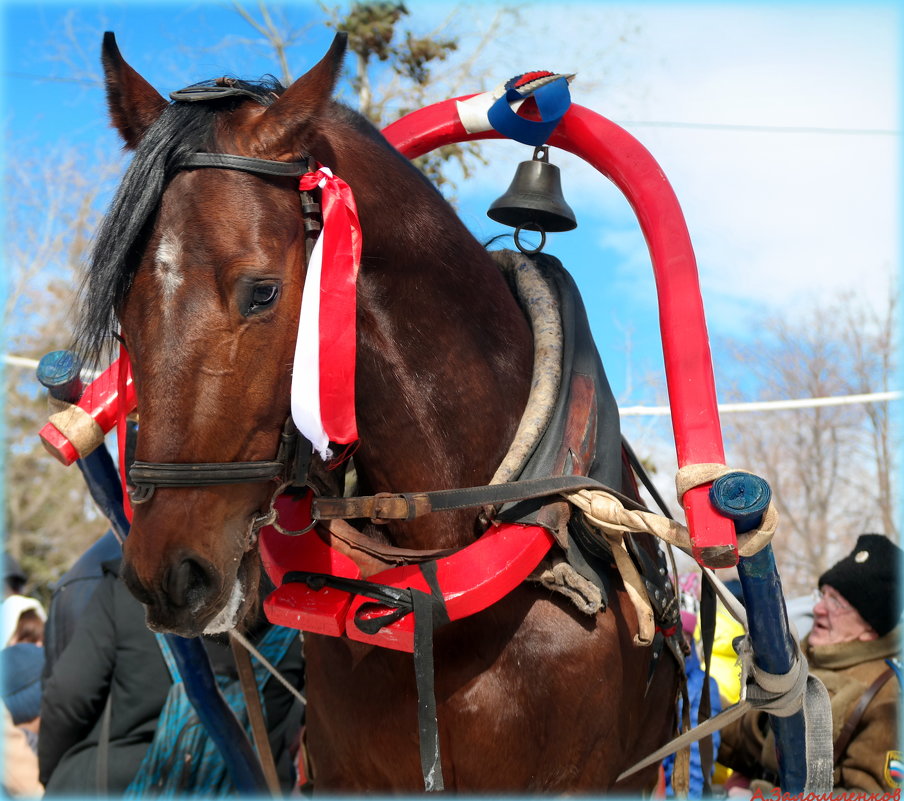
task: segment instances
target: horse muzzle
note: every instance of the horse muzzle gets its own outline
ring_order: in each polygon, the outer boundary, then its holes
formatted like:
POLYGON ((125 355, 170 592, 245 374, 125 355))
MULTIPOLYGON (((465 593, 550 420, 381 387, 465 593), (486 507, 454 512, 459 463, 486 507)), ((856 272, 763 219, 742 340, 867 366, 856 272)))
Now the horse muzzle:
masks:
POLYGON ((172 633, 185 637, 193 637, 208 632, 229 630, 237 624, 247 606, 244 571, 240 565, 238 573, 232 580, 226 579, 210 562, 196 554, 182 554, 161 570, 159 579, 155 583, 143 582, 132 564, 126 559, 121 576, 130 591, 145 607, 147 626, 155 632, 172 633))

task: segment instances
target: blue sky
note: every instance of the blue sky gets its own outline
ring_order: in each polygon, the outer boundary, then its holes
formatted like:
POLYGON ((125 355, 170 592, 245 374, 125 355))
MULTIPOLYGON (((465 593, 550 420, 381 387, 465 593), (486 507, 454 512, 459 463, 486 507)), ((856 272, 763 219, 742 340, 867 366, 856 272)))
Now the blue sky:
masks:
MULTIPOLYGON (((573 100, 625 125, 658 159, 682 204, 696 252, 714 351, 724 337, 745 337, 769 314, 794 315, 845 290, 879 306, 899 268, 901 16, 896 4, 562 3, 521 4, 520 23, 488 43, 477 58, 487 74, 482 85, 462 87, 462 92, 490 89, 514 74, 537 68, 576 73, 573 100)), ((120 147, 107 125, 103 93, 94 83, 102 31, 114 30, 126 59, 164 93, 194 81, 226 73, 252 78, 277 69, 270 52, 254 43, 219 47, 227 37, 253 39, 256 35, 228 4, 202 3, 4 3, 4 113, 9 153, 51 151, 64 145, 78 147, 89 170, 95 154, 120 147), (69 30, 75 43, 59 58, 69 30)), ((553 151, 552 159, 562 167, 564 191, 579 220, 577 231, 551 236, 547 251, 561 258, 582 288, 596 338, 616 394, 623 405, 663 402, 655 291, 649 258, 632 210, 607 180, 572 157, 553 151)), ((530 148, 512 143, 487 143, 485 153, 492 162, 457 191, 462 216, 478 237, 487 238, 504 230, 485 217, 486 206, 506 188, 518 162, 530 157, 530 148)), ((293 23, 306 29, 292 65, 296 75, 320 57, 332 36, 315 4, 288 4, 293 23)), ((409 2, 409 26, 423 34, 444 20, 453 3, 409 2)), ((471 35, 491 21, 495 4, 470 4, 458 23, 465 50, 471 35)), ((725 368, 716 360, 717 387, 725 368)))

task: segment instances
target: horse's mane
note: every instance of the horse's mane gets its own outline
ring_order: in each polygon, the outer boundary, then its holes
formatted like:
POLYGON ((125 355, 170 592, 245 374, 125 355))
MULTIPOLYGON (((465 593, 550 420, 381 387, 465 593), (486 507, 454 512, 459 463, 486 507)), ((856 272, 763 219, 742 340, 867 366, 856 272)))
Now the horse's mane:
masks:
POLYGON ((213 147, 214 119, 218 113, 231 110, 251 96, 259 103, 269 106, 284 89, 278 81, 269 76, 255 82, 229 79, 229 85, 241 89, 244 93, 212 101, 172 102, 148 130, 138 145, 109 209, 98 230, 80 292, 80 312, 76 327, 76 348, 86 364, 97 365, 110 356, 117 331, 116 312, 129 290, 166 183, 173 175, 172 165, 188 153, 209 150, 213 147))

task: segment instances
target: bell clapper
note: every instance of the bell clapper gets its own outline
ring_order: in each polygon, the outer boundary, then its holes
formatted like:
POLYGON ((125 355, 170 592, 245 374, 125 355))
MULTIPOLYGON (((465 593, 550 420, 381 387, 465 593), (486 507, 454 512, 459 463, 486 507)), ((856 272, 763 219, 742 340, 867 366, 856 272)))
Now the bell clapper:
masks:
POLYGON ((516 227, 513 236, 515 244, 519 251, 527 255, 531 255, 541 252, 546 242, 546 232, 538 223, 530 222, 520 224, 516 227), (539 232, 540 236, 540 242, 535 248, 528 248, 523 245, 520 239, 520 233, 524 230, 529 230, 539 232))

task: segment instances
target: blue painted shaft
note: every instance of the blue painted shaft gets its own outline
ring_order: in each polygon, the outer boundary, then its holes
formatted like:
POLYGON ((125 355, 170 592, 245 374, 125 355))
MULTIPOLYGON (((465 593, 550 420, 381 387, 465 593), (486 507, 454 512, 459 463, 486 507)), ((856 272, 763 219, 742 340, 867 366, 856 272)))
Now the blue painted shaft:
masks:
MULTIPOLYGON (((269 791, 257 756, 244 729, 239 722, 218 687, 206 652, 199 638, 186 639, 173 635, 167 635, 189 698, 203 725, 223 756, 234 785, 239 793, 250 795, 268 795, 269 791)), ((104 443, 96 451, 76 461, 85 479, 92 497, 110 521, 123 542, 131 526, 124 514, 122 490, 118 472, 104 443)), ((37 369, 38 380, 56 399, 71 403, 77 403, 84 389, 78 375, 82 365, 71 351, 55 351, 42 358, 37 369)))
MULTIPOLYGON (((738 570, 748 614, 748 626, 754 650, 754 660, 758 667, 770 673, 781 674, 789 671, 799 650, 791 634, 779 576, 777 572, 771 545, 749 557, 739 557, 738 570)), ((793 794, 803 793, 806 784, 807 766, 805 749, 806 731, 803 712, 799 711, 790 717, 769 716, 775 735, 781 790, 793 794)))
POLYGON ((237 790, 240 794, 259 795, 270 795, 260 763, 247 735, 224 698, 215 680, 207 654, 199 638, 184 638, 171 634, 166 634, 167 641, 172 650, 189 698, 208 734, 218 747, 225 761, 237 790))
POLYGON ((129 532, 130 525, 123 508, 122 486, 115 465, 104 442, 93 451, 75 462, 82 473, 94 501, 109 520, 121 543, 129 532))
MULTIPOLYGON (((770 544, 752 556, 739 558, 738 571, 747 611, 749 632, 757 667, 769 673, 784 674, 791 669, 799 649, 791 633, 780 580, 770 544)), ((735 472, 715 481, 709 495, 714 507, 722 514, 736 521, 736 529, 739 534, 758 526, 771 497, 771 490, 763 478, 735 472)), ((806 732, 803 712, 785 718, 769 716, 775 734, 781 791, 794 794, 802 793, 806 785, 807 767, 805 750, 806 732)))

